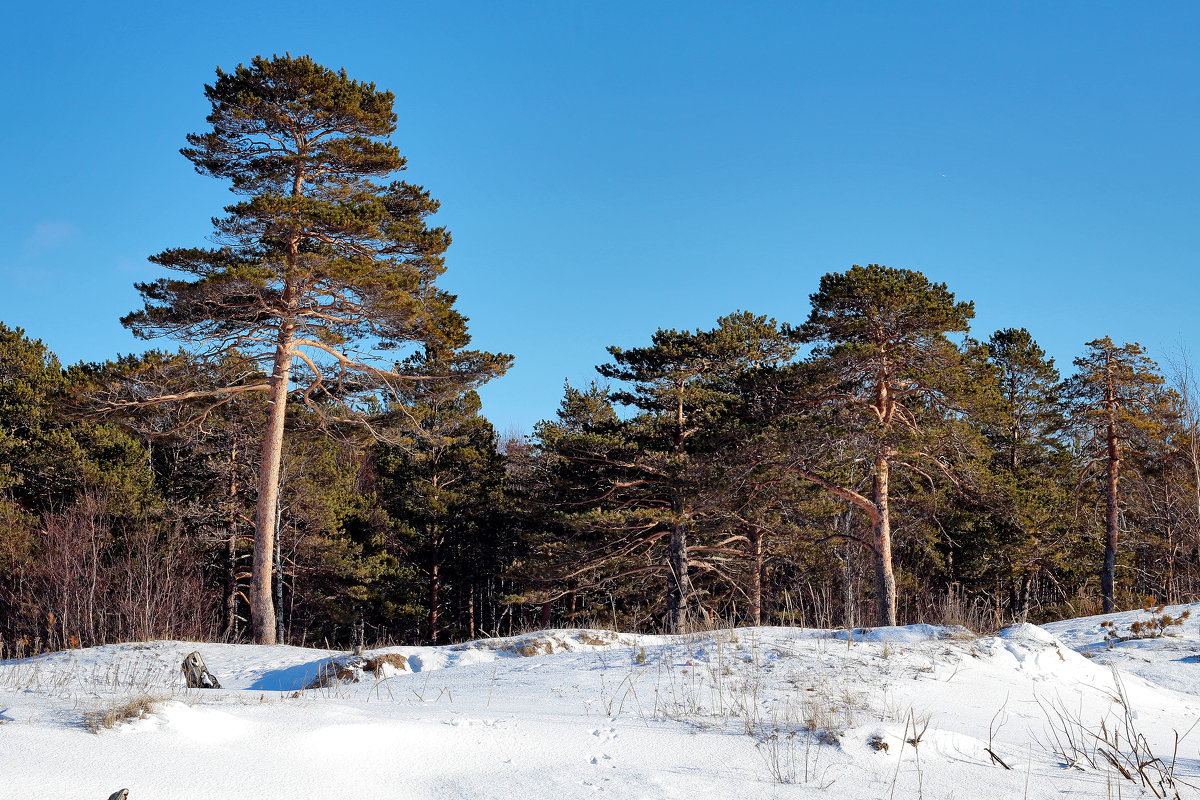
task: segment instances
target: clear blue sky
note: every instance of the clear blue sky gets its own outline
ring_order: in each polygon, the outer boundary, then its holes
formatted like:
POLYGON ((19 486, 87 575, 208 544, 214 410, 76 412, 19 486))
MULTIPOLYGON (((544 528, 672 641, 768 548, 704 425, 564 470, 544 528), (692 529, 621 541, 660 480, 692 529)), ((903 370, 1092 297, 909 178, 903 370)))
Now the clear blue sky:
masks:
POLYGON ((1063 367, 1095 336, 1141 341, 1158 357, 1181 341, 1200 352, 1200 156, 1200 13, 1192 3, 422 3, 290 4, 21 4, 7 11, 0 134, 0 319, 42 339, 67 363, 144 349, 117 322, 140 303, 131 284, 160 274, 145 257, 166 247, 200 244, 229 195, 220 182, 197 175, 177 152, 188 132, 204 129, 203 83, 255 54, 300 53, 396 92, 399 127, 395 140, 410 162, 409 177, 443 201, 439 219, 455 234, 444 285, 458 294, 478 346, 516 354, 514 370, 484 390, 485 411, 499 430, 530 427, 556 410, 563 380, 587 381, 609 344, 642 345, 657 327, 704 327, 739 307, 798 323, 821 274, 864 262, 919 269, 977 305, 976 334, 1025 325, 1063 367))

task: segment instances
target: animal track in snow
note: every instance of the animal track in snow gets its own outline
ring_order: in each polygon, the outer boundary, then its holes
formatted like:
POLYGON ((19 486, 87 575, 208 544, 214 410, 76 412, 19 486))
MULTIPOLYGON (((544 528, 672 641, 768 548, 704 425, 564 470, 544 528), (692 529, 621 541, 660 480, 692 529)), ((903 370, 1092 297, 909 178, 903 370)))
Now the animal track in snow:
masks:
POLYGON ((592 735, 597 737, 603 742, 611 741, 617 737, 617 729, 613 727, 596 729, 591 731, 592 735))

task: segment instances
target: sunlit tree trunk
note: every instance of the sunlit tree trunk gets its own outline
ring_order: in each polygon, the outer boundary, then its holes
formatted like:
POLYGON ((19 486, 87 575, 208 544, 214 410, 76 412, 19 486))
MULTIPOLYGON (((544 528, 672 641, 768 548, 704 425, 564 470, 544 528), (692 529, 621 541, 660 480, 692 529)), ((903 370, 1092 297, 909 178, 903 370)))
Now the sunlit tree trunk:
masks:
POLYGON ((254 643, 259 644, 275 644, 277 640, 276 617, 271 588, 274 557, 280 471, 286 410, 291 368, 291 325, 286 323, 280 332, 268 400, 270 406, 266 431, 262 447, 258 480, 258 499, 256 513, 255 541, 250 596, 250 604, 254 643))
POLYGON ((874 559, 875 583, 877 598, 877 624, 881 626, 893 626, 897 624, 896 607, 896 583, 892 559, 892 549, 888 501, 889 483, 889 466, 886 456, 879 455, 875 463, 874 486, 874 495, 873 499, 877 512, 873 520, 873 538, 872 547, 874 559))

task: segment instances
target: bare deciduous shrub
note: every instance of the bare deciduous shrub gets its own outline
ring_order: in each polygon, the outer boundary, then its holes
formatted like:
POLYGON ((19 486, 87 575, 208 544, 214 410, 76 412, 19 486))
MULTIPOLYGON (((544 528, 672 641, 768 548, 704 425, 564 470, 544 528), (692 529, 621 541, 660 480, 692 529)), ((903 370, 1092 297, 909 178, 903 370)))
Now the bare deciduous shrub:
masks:
POLYGON ((7 620, 10 632, 37 631, 38 636, 22 633, 13 638, 27 654, 117 642, 174 638, 198 640, 215 638, 220 626, 216 600, 205 584, 201 564, 182 529, 165 519, 134 518, 116 522, 103 493, 88 490, 69 506, 43 515, 36 527, 35 546, 19 554, 10 554, 14 561, 5 588, 4 604, 14 610, 7 620))

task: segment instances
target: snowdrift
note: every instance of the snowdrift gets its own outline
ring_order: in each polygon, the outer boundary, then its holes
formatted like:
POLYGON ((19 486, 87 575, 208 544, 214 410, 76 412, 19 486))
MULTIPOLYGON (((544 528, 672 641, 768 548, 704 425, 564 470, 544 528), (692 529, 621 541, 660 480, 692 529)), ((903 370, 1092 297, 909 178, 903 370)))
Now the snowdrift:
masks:
POLYGON ((600 793, 622 798, 771 797, 938 798, 1118 796, 1200 797, 1200 680, 1200 633, 1191 619, 1171 637, 1112 642, 1111 630, 1126 630, 1147 613, 1135 612, 1037 626, 1017 625, 991 637, 929 625, 832 631, 759 627, 673 637, 562 629, 440 647, 395 647, 354 654, 305 648, 170 642, 113 645, 0 663, 0 783, 4 796, 101 800, 127 786, 131 800, 321 797, 420 798, 591 797, 600 793), (197 649, 225 689, 188 690, 178 663, 197 649))

